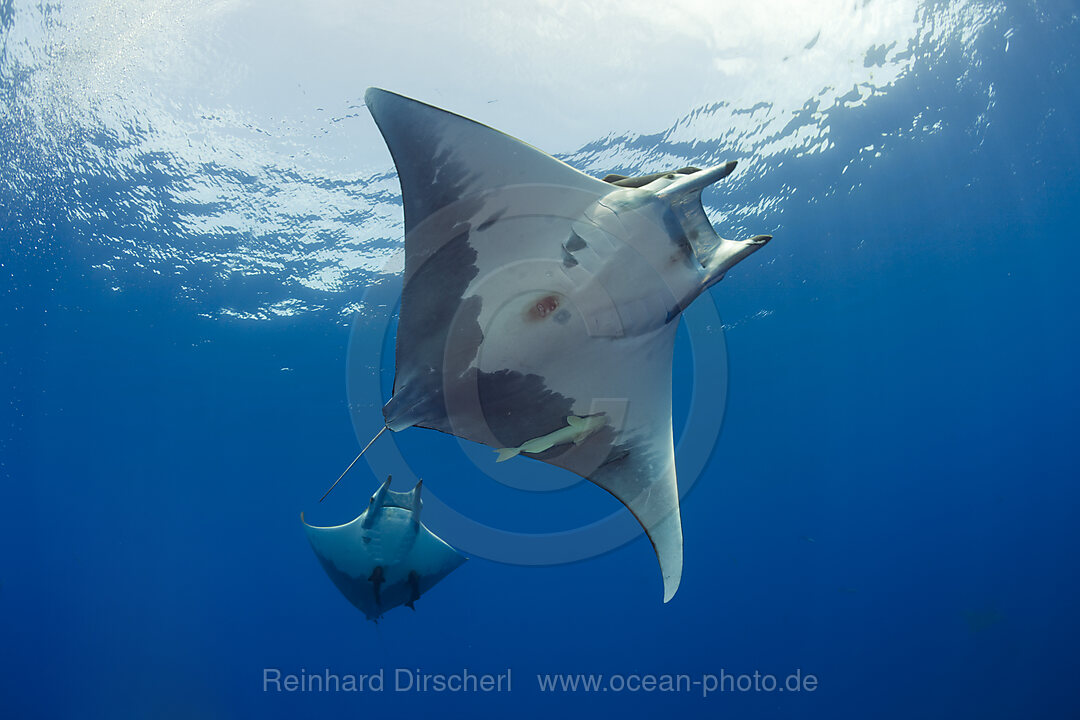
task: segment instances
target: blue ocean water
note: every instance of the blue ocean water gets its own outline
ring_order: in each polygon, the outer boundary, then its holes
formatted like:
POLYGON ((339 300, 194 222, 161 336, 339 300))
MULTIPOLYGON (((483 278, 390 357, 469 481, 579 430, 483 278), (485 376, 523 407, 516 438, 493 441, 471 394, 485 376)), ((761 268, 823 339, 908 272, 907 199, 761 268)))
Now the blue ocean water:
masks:
MULTIPOLYGON (((225 96, 218 108, 188 107, 102 79, 120 53, 86 57, 91 44, 118 41, 107 33, 73 49, 88 11, 0 2, 0 299, 2 373, 0 577, 0 691, 5 717, 276 717, 389 713, 515 717, 673 714, 744 717, 1070 717, 1076 713, 1079 473, 1074 441, 1078 413, 1076 285, 1080 103, 1080 7, 1071 2, 917 4, 910 39, 868 46, 854 67, 888 74, 887 81, 824 88, 784 115, 783 99, 762 87, 760 102, 699 97, 665 127, 641 126, 621 116, 608 135, 553 151, 590 173, 641 172, 737 157, 741 170, 704 198, 721 231, 738 238, 765 231, 776 238, 710 292, 724 327, 682 334, 676 349, 675 422, 680 437, 696 432, 686 413, 712 405, 723 427, 682 506, 687 565, 678 595, 663 605, 655 558, 645 537, 578 563, 535 566, 489 561, 480 552, 409 610, 396 609, 374 626, 336 592, 307 545, 298 513, 324 525, 350 520, 363 508, 383 469, 360 465, 321 507, 317 501, 379 419, 349 385, 351 372, 388 378, 391 339, 364 298, 393 281, 392 256, 400 246, 400 196, 388 155, 345 169, 311 157, 326 133, 383 148, 357 99, 382 71, 355 69, 330 120, 288 127, 247 122, 239 100, 225 96), (397 671, 512 675, 510 692, 395 692, 397 671), (271 667, 286 674, 386 674, 383 692, 279 692, 263 682, 271 667), (754 674, 815 676, 814 690, 704 692, 702 678, 754 674), (607 690, 542 692, 537 675, 600 674, 607 690), (626 679, 681 674, 699 683, 686 691, 630 691, 626 679), (726 397, 700 397, 702 357, 723 361, 726 397)), ((534 533, 576 529, 617 509, 614 500, 594 487, 524 494, 493 481, 468 449, 437 433, 413 429, 377 446, 383 464, 394 446, 434 494, 483 523, 534 533)), ((799 47, 812 74, 816 51, 841 32, 825 21, 799 47)), ((419 98, 465 112, 450 91, 419 98)), ((867 4, 842 16, 860 28, 867 4)), ((211 33, 198 50, 215 58, 211 33)))

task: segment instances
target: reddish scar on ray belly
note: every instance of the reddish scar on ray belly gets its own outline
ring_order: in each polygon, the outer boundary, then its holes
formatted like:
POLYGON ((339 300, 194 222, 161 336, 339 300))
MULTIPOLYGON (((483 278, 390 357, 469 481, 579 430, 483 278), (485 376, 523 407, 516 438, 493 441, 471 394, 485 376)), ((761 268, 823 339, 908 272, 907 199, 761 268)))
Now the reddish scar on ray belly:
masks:
POLYGON ((549 295, 539 299, 528 308, 527 315, 527 319, 534 320, 540 320, 556 310, 559 306, 559 300, 557 296, 549 295))

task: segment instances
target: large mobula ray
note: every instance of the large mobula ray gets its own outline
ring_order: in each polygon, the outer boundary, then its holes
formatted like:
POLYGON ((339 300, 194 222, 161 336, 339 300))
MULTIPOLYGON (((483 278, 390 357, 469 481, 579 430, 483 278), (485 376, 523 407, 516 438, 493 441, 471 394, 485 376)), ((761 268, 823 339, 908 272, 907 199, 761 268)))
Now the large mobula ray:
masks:
POLYGON ((675 594, 681 578, 683 550, 671 420, 671 380, 674 339, 681 311, 736 264, 771 239, 763 235, 739 242, 719 238, 701 207, 701 190, 732 172, 735 162, 705 169, 689 168, 635 178, 613 175, 599 181, 516 139, 467 118, 373 87, 364 98, 394 158, 402 190, 405 221, 405 261, 393 395, 383 409, 386 428, 396 431, 415 426, 435 429, 499 449, 501 461, 520 453, 572 471, 610 492, 634 514, 651 540, 661 566, 665 603, 675 594))

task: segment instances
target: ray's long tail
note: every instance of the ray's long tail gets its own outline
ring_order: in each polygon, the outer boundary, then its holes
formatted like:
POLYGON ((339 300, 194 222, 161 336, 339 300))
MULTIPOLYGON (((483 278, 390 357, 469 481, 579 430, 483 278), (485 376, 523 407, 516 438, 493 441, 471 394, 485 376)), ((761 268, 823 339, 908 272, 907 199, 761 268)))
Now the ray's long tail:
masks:
POLYGON ((323 501, 352 468, 363 455, 388 428, 384 425, 379 431, 360 452, 348 466, 335 482, 329 488, 320 499, 320 503, 323 501))

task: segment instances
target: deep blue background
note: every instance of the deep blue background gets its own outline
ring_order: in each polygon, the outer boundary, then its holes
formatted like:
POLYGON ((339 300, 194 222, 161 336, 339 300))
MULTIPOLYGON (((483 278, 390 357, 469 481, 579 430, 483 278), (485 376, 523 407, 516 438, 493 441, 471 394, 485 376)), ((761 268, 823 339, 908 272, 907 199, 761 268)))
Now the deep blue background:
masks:
MULTIPOLYGON (((656 564, 645 539, 593 560, 557 568, 519 568, 473 559, 422 600, 415 615, 399 609, 375 627, 338 595, 312 556, 298 521, 356 447, 343 387, 348 328, 321 316, 260 323, 198 316, 183 305, 168 279, 143 278, 115 294, 77 229, 61 224, 39 243, 11 231, 50 211, 44 202, 5 195, 0 242, 2 390, 0 568, 0 693, 4 717, 212 717, 369 716, 378 712, 583 717, 605 711, 726 714, 735 717, 1068 717, 1080 711, 1076 700, 1078 567, 1078 283, 1080 74, 1076 23, 1025 7, 1009 11, 1016 32, 1008 53, 989 54, 980 71, 995 84, 995 115, 977 138, 960 125, 897 143, 879 158, 854 164, 837 186, 838 158, 817 156, 786 166, 783 179, 798 189, 781 216, 762 219, 777 239, 712 291, 725 317, 744 318, 765 307, 773 314, 729 329, 730 388, 724 429, 708 470, 684 503, 687 572, 674 602, 661 606, 656 564), (543 672, 791 672, 798 667, 820 679, 814 694, 624 694, 540 696, 533 675, 543 672), (363 673, 400 666, 435 671, 514 672, 514 692, 506 695, 280 695, 261 692, 262 668, 363 673)), ((864 145, 861 128, 887 126, 894 104, 920 102, 943 111, 967 101, 947 81, 959 68, 944 66, 845 118, 832 132, 841 149, 864 145)), ((333 513, 342 521, 377 480, 363 467, 333 513)), ((450 466, 430 481, 446 487, 470 468, 450 466)), ((594 508, 610 510, 610 499, 597 490, 594 508)))

